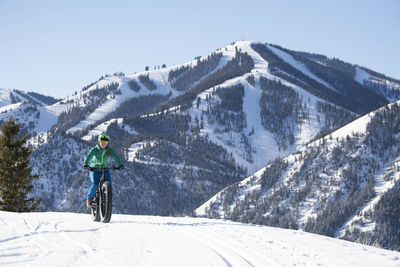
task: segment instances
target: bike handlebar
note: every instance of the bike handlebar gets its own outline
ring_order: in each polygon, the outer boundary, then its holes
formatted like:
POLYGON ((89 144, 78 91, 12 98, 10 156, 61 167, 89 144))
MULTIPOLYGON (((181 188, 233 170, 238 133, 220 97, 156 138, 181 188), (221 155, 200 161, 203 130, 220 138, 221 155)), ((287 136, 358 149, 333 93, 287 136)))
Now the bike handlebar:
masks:
POLYGON ((98 167, 86 167, 85 169, 92 171, 110 170, 120 170, 123 168, 119 167, 115 167, 116 166, 112 167, 104 167, 106 168, 98 167))

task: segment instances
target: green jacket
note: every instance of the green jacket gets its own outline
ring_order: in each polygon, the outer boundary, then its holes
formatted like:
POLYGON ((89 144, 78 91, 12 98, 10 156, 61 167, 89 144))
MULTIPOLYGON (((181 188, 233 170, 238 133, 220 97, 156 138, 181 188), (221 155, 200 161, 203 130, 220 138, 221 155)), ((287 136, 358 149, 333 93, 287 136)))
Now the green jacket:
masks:
POLYGON ((107 168, 108 166, 108 161, 111 156, 116 162, 117 162, 119 166, 123 165, 120 158, 119 157, 112 148, 108 147, 108 146, 104 149, 101 148, 99 144, 96 145, 96 146, 92 148, 85 158, 84 161, 84 165, 88 165, 91 159, 92 161, 89 167, 107 168))

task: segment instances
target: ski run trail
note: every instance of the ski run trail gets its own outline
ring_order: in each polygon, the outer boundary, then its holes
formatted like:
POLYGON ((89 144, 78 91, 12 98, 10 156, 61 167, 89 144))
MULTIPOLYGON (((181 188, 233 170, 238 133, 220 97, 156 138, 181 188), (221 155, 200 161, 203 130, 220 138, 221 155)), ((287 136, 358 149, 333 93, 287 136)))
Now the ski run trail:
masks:
POLYGON ((237 223, 231 221, 184 217, 168 217, 121 215, 113 215, 110 223, 106 224, 93 222, 90 215, 85 214, 49 212, 43 213, 15 213, 0 211, 0 266, 168 266, 314 266, 400 266, 400 252, 391 251, 299 231, 237 223))

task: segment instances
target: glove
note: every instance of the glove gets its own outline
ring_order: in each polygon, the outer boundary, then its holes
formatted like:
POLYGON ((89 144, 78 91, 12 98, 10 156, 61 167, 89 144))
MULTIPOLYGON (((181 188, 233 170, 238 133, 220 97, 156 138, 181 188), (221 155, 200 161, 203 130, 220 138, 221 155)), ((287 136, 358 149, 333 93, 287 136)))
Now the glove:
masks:
POLYGON ((87 164, 83 166, 83 168, 89 170, 90 169, 89 164, 88 166, 87 164))
POLYGON ((125 168, 125 166, 123 165, 121 165, 117 168, 120 170, 126 169, 125 168))

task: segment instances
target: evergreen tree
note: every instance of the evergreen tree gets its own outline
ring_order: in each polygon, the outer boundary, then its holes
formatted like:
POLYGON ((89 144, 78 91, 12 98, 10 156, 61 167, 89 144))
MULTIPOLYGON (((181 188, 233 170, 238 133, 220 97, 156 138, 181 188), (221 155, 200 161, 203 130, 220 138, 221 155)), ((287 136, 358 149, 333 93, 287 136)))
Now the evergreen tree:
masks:
POLYGON ((31 175, 32 168, 29 166, 30 162, 31 149, 25 145, 28 136, 27 134, 21 138, 20 135, 20 124, 16 124, 14 119, 11 116, 8 121, 1 127, 0 144, 0 210, 19 212, 36 211, 41 201, 41 199, 28 198, 28 194, 32 191, 33 187, 32 182, 40 177, 37 175, 31 175))

